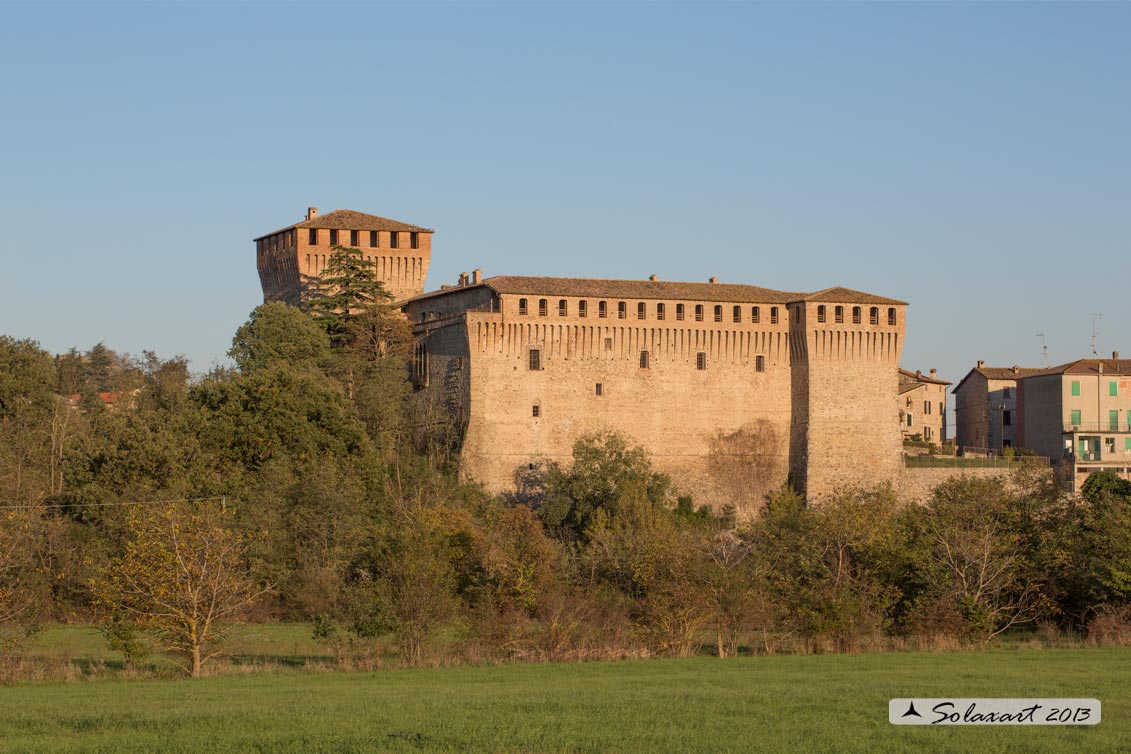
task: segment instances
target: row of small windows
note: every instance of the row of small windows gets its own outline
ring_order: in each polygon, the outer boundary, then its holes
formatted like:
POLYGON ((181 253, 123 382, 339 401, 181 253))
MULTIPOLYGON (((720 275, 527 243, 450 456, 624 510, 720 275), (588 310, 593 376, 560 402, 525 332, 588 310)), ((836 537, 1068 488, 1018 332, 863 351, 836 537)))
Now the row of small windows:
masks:
MULTIPOLYGON (((1114 431, 1119 430, 1119 424, 1120 414, 1119 410, 1109 410, 1109 423, 1108 421, 1109 430, 1114 431)), ((1072 409, 1070 413, 1070 423, 1075 427, 1082 425, 1082 411, 1079 409, 1072 409)), ((1131 410, 1126 411, 1126 422, 1129 429, 1131 429, 1131 410)))
MULTIPOLYGON (((845 306, 837 305, 834 309, 834 323, 839 324, 845 323, 845 306)), ((869 324, 878 325, 880 321, 880 308, 871 306, 869 313, 869 324)), ((852 324, 862 324, 862 307, 854 306, 851 311, 852 324)), ((817 323, 827 323, 827 307, 820 304, 817 308, 817 323)), ((889 307, 887 311, 887 325, 896 325, 897 316, 895 307, 889 307)))
MULTIPOLYGON (((380 231, 368 231, 368 247, 373 248, 380 248, 380 231)), ((400 247, 401 233, 396 231, 389 231, 389 247, 395 249, 400 247)), ((335 229, 329 229, 329 245, 335 245, 341 243, 342 231, 335 229)), ((353 247, 359 247, 362 231, 349 230, 349 245, 353 247)), ((315 245, 319 244, 319 229, 311 228, 308 231, 308 244, 315 245)), ((419 249, 419 232, 409 232, 409 245, 411 249, 419 249)))
MULTIPOLYGON (((541 349, 531 348, 528 353, 528 369, 532 371, 541 371, 543 367, 541 355, 541 349)), ((645 350, 639 353, 639 369, 650 369, 652 361, 650 352, 645 350)), ((707 370, 707 352, 697 352, 696 357, 696 370, 707 370)), ((755 355, 755 372, 765 372, 765 355, 755 355)), ((612 349, 611 339, 606 339, 606 349, 612 349)), ((598 387, 597 395, 600 395, 600 387, 598 387)))
MULTIPOLYGON (((577 304, 577 316, 583 318, 589 317, 589 306, 587 300, 579 300, 577 304)), ((762 307, 753 305, 750 309, 750 323, 760 323, 762 319, 762 307)), ((655 308, 655 318, 662 321, 667 318, 667 307, 665 303, 656 303, 655 308)), ((628 319, 628 303, 620 300, 617 304, 617 319, 628 319)), ((609 314, 608 301, 598 301, 597 314, 598 318, 607 318, 609 314)), ((675 304, 675 321, 684 321, 687 317, 684 303, 675 304)), ((567 299, 560 299, 557 304, 557 316, 568 316, 569 311, 567 299)), ((694 320, 700 322, 705 320, 705 307, 701 304, 696 304, 693 311, 694 320)), ((743 308, 735 304, 731 313, 733 323, 743 322, 743 308)), ((769 308, 769 320, 771 324, 778 324, 780 320, 780 308, 775 306, 769 308)), ((538 299, 538 316, 548 316, 549 304, 548 299, 538 299)), ((716 304, 713 309, 713 322, 724 322, 724 307, 716 304)), ((518 302, 520 315, 525 316, 530 313, 529 300, 521 297, 518 302)), ((643 320, 647 315, 646 302, 638 302, 636 306, 636 318, 643 320)))
MULTIPOLYGON (((1109 397, 1118 397, 1118 385, 1117 381, 1109 381, 1108 388, 1108 393, 1109 397)), ((1071 396, 1081 396, 1081 386, 1080 381, 1071 381, 1071 396)))

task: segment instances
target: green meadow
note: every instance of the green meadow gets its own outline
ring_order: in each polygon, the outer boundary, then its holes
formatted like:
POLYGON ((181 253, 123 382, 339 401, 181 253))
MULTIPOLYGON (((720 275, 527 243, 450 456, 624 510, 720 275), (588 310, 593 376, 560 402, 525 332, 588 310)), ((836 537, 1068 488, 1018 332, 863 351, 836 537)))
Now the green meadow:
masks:
POLYGON ((186 680, 96 680, 0 686, 0 751, 27 752, 608 752, 1086 752, 1131 751, 1131 649, 1021 649, 977 652, 789 656, 454 667, 350 674, 287 670, 186 680), (1097 697, 1103 702, 1103 723, 1088 727, 893 727, 887 721, 887 699, 898 696, 1039 697, 1097 697))

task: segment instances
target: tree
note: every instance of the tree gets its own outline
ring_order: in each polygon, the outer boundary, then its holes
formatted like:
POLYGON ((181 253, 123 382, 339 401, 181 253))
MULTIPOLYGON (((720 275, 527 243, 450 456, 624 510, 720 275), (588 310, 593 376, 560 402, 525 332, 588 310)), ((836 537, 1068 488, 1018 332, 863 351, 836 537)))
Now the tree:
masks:
POLYGON ((762 418, 729 434, 719 433, 710 441, 707 462, 711 476, 736 512, 740 514, 756 511, 766 494, 771 492, 776 481, 785 477, 787 465, 781 438, 773 423, 762 418))
POLYGON ((37 561, 43 546, 43 521, 41 511, 35 506, 0 508, 0 651, 13 645, 36 630, 41 614, 47 610, 49 594, 44 585, 43 573, 37 561))
POLYGON ((250 575, 246 539, 232 528, 233 510, 218 499, 135 506, 128 516, 124 548, 95 587, 101 599, 112 608, 128 611, 140 627, 152 634, 162 648, 186 659, 180 666, 193 677, 201 676, 204 664, 220 652, 229 622, 237 620, 268 588, 250 575))
POLYGON ((301 370, 309 366, 317 367, 330 353, 330 342, 325 330, 307 314, 282 302, 269 302, 255 308, 251 313, 247 322, 240 326, 234 337, 229 354, 241 371, 245 373, 280 365, 284 365, 301 370))
POLYGON ((391 301, 392 295, 386 291, 381 281, 376 278, 375 263, 365 258, 361 249, 334 245, 322 275, 316 282, 308 306, 312 316, 324 327, 334 344, 339 345, 352 342, 358 334, 354 330, 354 323, 359 314, 371 309, 374 305, 391 301))

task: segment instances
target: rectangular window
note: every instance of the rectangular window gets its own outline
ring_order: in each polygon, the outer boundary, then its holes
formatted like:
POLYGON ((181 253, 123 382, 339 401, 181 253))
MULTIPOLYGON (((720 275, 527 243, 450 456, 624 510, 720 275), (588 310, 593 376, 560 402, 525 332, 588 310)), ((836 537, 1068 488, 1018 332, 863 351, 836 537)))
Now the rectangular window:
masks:
POLYGON ((713 316, 714 322, 721 323, 723 319, 722 306, 716 305, 713 311, 713 316))
POLYGON ((419 232, 410 232, 410 247, 413 249, 419 249, 419 232))
POLYGON ((595 383, 595 396, 603 396, 603 387, 602 383, 595 383))
POLYGON ((778 307, 771 307, 771 324, 778 324, 779 320, 778 307))
POLYGON ((627 306, 626 302, 622 301, 618 303, 618 319, 626 319, 627 315, 627 306))
POLYGON ((665 318, 665 314, 666 312, 664 303, 657 303, 656 308, 656 316, 657 320, 663 321, 665 318))
POLYGON ((1118 386, 1116 381, 1110 381, 1109 384, 1109 397, 1118 397, 1118 386))
POLYGON ((648 351, 640 351, 640 357, 639 364, 641 369, 650 369, 650 355, 648 351))
POLYGON ((546 299, 539 299, 539 316, 545 317, 548 316, 548 303, 546 299))
POLYGON ((685 317, 685 311, 684 304, 681 303, 676 305, 676 321, 683 321, 685 317))
POLYGON ((1118 410, 1109 410, 1109 429, 1112 431, 1118 431, 1119 427, 1119 414, 1118 410))
POLYGON ((817 319, 818 323, 826 323, 826 307, 823 305, 819 305, 817 311, 817 319))
POLYGON ((609 351, 613 350, 614 343, 613 338, 609 337, 604 339, 605 347, 605 351, 609 351))
POLYGON ((752 323, 760 323, 760 307, 754 306, 752 309, 752 323))
POLYGON ((379 231, 370 231, 369 236, 369 245, 372 249, 378 247, 379 243, 379 231))
POLYGON ((906 425, 909 427, 913 426, 913 416, 910 412, 905 414, 906 420, 906 425))
POLYGON ((940 401, 939 404, 938 413, 941 415, 945 414, 945 406, 944 402, 940 401))
POLYGON ((742 321, 741 312, 741 306, 733 306, 733 323, 739 323, 742 321))
POLYGON ((540 406, 537 404, 532 404, 532 418, 536 418, 540 417, 540 406))
POLYGON ((338 231, 335 229, 330 229, 330 245, 334 245, 338 244, 338 231))
POLYGON ((600 301, 598 307, 598 314, 599 318, 607 318, 607 301, 600 301))
POLYGON ((699 352, 696 356, 696 366, 697 370, 707 370, 707 354, 704 352, 699 352))
POLYGON ((563 300, 559 300, 558 311, 559 316, 568 316, 568 305, 566 300, 562 299, 563 300))
POLYGON ((578 302, 578 316, 581 318, 587 318, 587 300, 582 300, 578 302))
POLYGON ((1071 426, 1080 426, 1082 422, 1081 421, 1081 410, 1077 409, 1073 409, 1071 412, 1071 426))
POLYGON ((762 355, 757 355, 755 365, 756 372, 765 372, 765 357, 762 355))
POLYGON ((313 228, 308 230, 308 243, 311 245, 318 245, 318 230, 313 228))
POLYGON ((1124 437, 1124 452, 1131 452, 1131 437, 1124 437))
POLYGON ((399 248, 399 232, 393 230, 390 234, 390 248, 399 248))
POLYGON ((528 314, 528 302, 526 298, 520 298, 519 301, 519 315, 524 316, 528 314))
POLYGON ((1080 396, 1081 394, 1080 381, 1071 381, 1071 396, 1080 396))
POLYGON ((529 349, 529 357, 528 368, 532 371, 538 371, 542 370, 540 349, 529 349))
POLYGON ((1010 410, 1004 410, 1002 413, 1002 422, 1003 426, 1012 426, 1012 416, 1010 410))
POLYGON ((695 310, 695 321, 703 321, 704 314, 703 305, 696 305, 695 310))
POLYGON ((359 244, 359 232, 355 230, 350 230, 350 245, 353 247, 357 247, 359 244))
POLYGON ((853 307, 852 320, 853 324, 861 325, 861 307, 857 306, 853 307))
POLYGON ((928 415, 931 414, 931 402, 929 401, 924 401, 924 413, 928 415))
POLYGON ((637 308, 637 318, 643 320, 646 316, 646 304, 643 302, 639 302, 637 308))
POLYGON ((930 440, 932 436, 931 432, 931 428, 929 426, 925 426, 923 430, 923 435, 925 440, 930 440))
POLYGON ((843 306, 838 305, 835 309, 835 323, 839 324, 843 324, 844 320, 844 310, 843 306))

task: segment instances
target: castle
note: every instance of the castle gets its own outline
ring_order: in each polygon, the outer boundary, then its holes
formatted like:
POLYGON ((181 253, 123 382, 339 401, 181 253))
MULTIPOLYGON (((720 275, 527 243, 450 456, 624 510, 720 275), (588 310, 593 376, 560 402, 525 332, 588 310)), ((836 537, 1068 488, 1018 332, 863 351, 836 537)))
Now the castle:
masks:
POLYGON ((587 433, 613 429, 646 449, 658 469, 668 473, 701 501, 721 505, 745 497, 753 504, 789 477, 811 500, 849 485, 897 481, 903 470, 898 410, 898 368, 905 332, 906 302, 838 287, 803 294, 711 280, 705 283, 534 277, 460 275, 459 284, 424 293, 424 279, 430 259, 431 230, 351 211, 337 211, 319 217, 313 207, 306 221, 256 239, 264 299, 301 303, 305 281, 317 276, 332 243, 358 247, 378 264, 377 270, 412 323, 417 342, 414 375, 419 387, 432 393, 462 431, 462 472, 497 492, 515 488, 517 475, 546 461, 569 462, 574 441, 587 433), (743 491, 733 488, 735 479, 751 481, 743 491))

